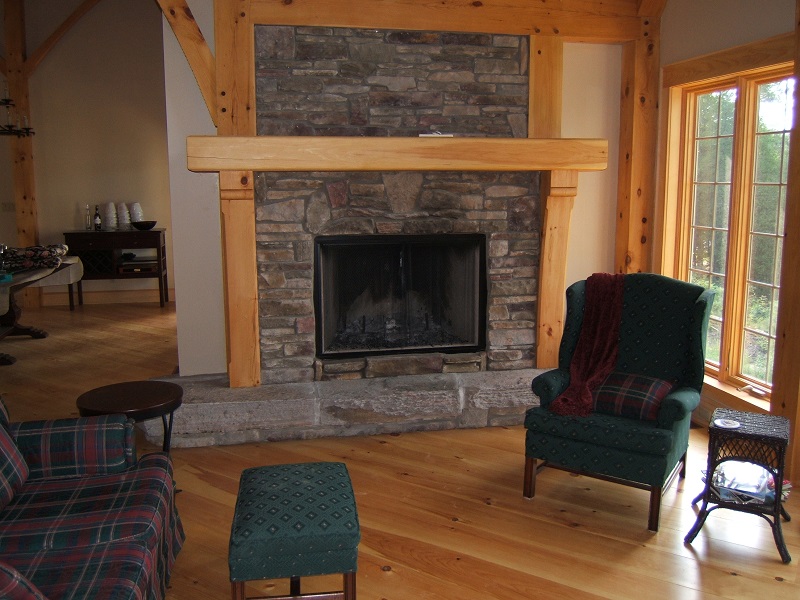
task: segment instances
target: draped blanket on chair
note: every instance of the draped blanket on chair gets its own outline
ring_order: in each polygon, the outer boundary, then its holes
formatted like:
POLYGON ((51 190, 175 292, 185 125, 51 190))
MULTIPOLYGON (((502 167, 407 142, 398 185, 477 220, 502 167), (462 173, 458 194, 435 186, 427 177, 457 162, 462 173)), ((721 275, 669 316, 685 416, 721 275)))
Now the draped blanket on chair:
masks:
POLYGON ((587 416, 593 411, 592 390, 601 384, 614 369, 617 360, 619 333, 623 300, 624 276, 620 274, 595 273, 586 280, 585 306, 583 320, 577 344, 570 365, 570 383, 566 390, 550 404, 549 411, 560 415, 587 416))

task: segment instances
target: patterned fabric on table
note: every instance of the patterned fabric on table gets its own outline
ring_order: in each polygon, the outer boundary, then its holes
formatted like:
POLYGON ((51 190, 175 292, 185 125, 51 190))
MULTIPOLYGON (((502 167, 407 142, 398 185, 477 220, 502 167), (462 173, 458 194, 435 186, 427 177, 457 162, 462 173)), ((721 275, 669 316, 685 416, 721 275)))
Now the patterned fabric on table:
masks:
POLYGON ((596 412, 643 420, 657 420, 662 399, 673 389, 673 384, 665 380, 641 375, 613 372, 593 391, 594 408, 596 412))
POLYGON ((0 510, 8 505, 27 480, 29 475, 29 469, 22 455, 10 435, 5 428, 0 427, 0 510))
POLYGON ((21 248, 7 248, 5 252, 4 266, 7 271, 12 272, 36 268, 50 268, 57 267, 61 264, 62 258, 68 251, 68 246, 61 244, 56 245, 38 246, 33 246, 21 248))
POLYGON ((174 505, 172 467, 168 456, 160 452, 143 456, 136 467, 122 473, 81 478, 29 480, 6 507, 0 525, 0 555, 5 556, 49 550, 69 549, 73 552, 110 541, 135 540, 142 543, 152 552, 159 580, 150 582, 152 598, 163 598, 169 572, 185 538, 181 522, 174 505))
POLYGON ((348 472, 344 463, 318 462, 259 467, 246 470, 242 473, 230 538, 229 561, 231 581, 286 578, 356 571, 360 530, 355 500, 348 472))
POLYGON ((99 544, 74 550, 50 550, 34 553, 9 555, 0 560, 0 595, 3 599, 50 600, 60 598, 103 600, 143 600, 154 597, 148 595, 152 582, 148 581, 148 575, 153 572, 153 557, 144 544, 136 541, 128 541, 109 544, 99 544), (21 592, 28 586, 18 579, 19 574, 30 580, 42 596, 31 593, 27 595, 21 592), (17 583, 19 595, 15 596, 12 570, 18 570, 17 583), (3 592, 4 574, 7 581, 9 595, 3 592))
POLYGON ((103 415, 105 416, 71 418, 43 421, 31 421, 12 423, 9 429, 29 467, 31 479, 46 478, 50 479, 121 472, 136 464, 135 447, 135 437, 133 421, 122 415, 103 415))

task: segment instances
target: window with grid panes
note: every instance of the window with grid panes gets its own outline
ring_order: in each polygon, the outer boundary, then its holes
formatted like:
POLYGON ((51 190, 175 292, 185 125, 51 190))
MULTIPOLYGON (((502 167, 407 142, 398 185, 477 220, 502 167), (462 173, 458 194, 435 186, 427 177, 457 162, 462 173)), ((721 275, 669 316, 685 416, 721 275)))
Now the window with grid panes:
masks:
POLYGON ((685 218, 680 233, 678 267, 687 280, 717 290, 706 348, 708 369, 722 381, 739 386, 749 384, 768 391, 772 381, 787 186, 789 138, 793 113, 794 79, 786 71, 731 78, 684 90, 686 138, 683 158, 685 218))

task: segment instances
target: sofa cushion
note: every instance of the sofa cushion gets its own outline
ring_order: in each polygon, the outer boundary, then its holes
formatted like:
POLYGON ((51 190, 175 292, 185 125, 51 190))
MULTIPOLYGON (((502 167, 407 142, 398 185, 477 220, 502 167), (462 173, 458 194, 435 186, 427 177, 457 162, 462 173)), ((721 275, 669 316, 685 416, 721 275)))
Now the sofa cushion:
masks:
POLYGON ((59 598, 90 598, 94 600, 137 600, 156 597, 152 595, 150 578, 153 572, 153 557, 144 544, 134 541, 127 541, 110 544, 99 544, 78 549, 44 550, 34 553, 15 554, 4 558, 7 567, 18 571, 17 581, 24 587, 31 586, 42 595, 33 594, 16 596, 3 596, 3 564, 0 560, 0 597, 18 600, 43 600, 59 598), (19 582, 20 574, 24 578, 19 582))
POLYGON ((606 377, 600 386, 593 390, 594 408, 596 412, 643 420, 653 420, 657 418, 661 402, 673 387, 673 383, 662 379, 636 374, 613 372, 606 377))
POLYGON ((28 478, 29 470, 23 457, 9 433, 4 427, 0 427, 0 509, 6 507, 22 487, 28 478))
POLYGON ((134 538, 144 542, 150 547, 155 547, 169 524, 173 482, 169 458, 162 454, 144 455, 136 468, 119 474, 63 479, 30 479, 7 505, 0 520, 0 553, 5 555, 23 552, 36 552, 42 549, 77 548, 117 540, 134 538))

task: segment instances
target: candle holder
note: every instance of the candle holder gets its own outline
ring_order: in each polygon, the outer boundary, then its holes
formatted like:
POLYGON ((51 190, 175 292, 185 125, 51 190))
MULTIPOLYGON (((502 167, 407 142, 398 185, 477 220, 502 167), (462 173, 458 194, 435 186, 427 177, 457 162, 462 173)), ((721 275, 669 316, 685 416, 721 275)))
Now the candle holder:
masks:
POLYGON ((17 137, 25 137, 34 135, 34 131, 28 125, 26 116, 24 124, 20 124, 18 117, 17 123, 15 126, 12 121, 12 112, 11 110, 15 105, 12 99, 8 98, 2 98, 0 101, 0 107, 5 107, 7 115, 7 124, 0 125, 0 135, 13 135, 17 137))

